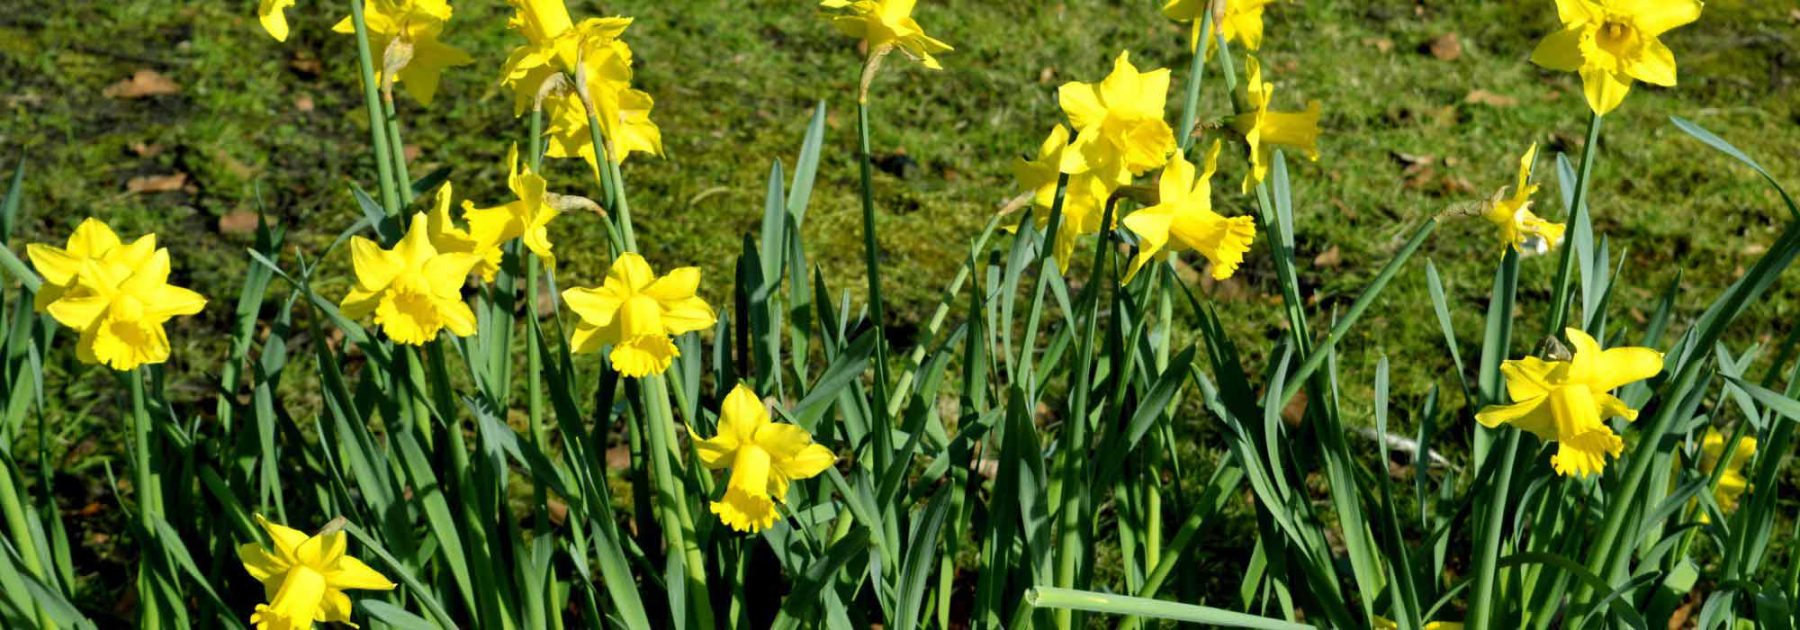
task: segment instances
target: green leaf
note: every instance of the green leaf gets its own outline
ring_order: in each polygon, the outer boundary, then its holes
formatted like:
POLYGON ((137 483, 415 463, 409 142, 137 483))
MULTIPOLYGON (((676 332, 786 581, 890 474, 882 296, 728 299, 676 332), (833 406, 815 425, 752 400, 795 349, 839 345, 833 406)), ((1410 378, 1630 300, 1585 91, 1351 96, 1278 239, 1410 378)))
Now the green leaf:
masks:
POLYGON ((1025 603, 1038 608, 1065 609, 1107 614, 1137 616, 1222 627, 1270 629, 1277 630, 1312 628, 1312 626, 1203 606, 1088 591, 1048 587, 1037 587, 1026 591, 1025 603))

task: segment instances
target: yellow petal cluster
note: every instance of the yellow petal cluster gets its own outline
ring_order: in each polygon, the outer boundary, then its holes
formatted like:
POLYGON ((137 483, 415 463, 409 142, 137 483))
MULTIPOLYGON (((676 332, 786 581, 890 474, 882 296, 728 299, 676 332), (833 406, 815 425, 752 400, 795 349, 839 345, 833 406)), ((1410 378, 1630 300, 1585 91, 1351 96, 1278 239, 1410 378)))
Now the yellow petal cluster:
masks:
POLYGON ((251 618, 252 625, 259 630, 306 630, 316 622, 350 624, 352 604, 344 590, 392 590, 397 586, 363 562, 346 554, 347 536, 340 530, 332 530, 310 537, 300 531, 273 523, 258 514, 255 519, 273 543, 273 549, 266 549, 256 542, 237 547, 237 554, 247 573, 263 584, 269 604, 259 604, 251 618))
POLYGON ((1477 413, 1477 421, 1492 429, 1507 424, 1534 434, 1546 442, 1557 442, 1558 450, 1550 462, 1560 475, 1583 477, 1603 472, 1609 457, 1617 457, 1623 450, 1623 441, 1605 421, 1613 416, 1635 421, 1637 411, 1609 392, 1619 387, 1654 376, 1663 369, 1663 355, 1651 348, 1625 347, 1602 350, 1596 340, 1581 330, 1572 328, 1564 330, 1574 354, 1567 360, 1546 360, 1533 357, 1506 361, 1502 367, 1511 404, 1488 406, 1477 413))
POLYGON ((941 65, 933 55, 953 50, 951 46, 928 35, 912 16, 916 0, 822 0, 821 7, 835 11, 830 19, 835 27, 845 35, 865 40, 870 55, 876 55, 888 50, 897 49, 931 69, 941 69, 941 65))
POLYGON ((150 233, 126 245, 106 223, 89 217, 80 224, 62 248, 44 244, 29 244, 27 254, 44 281, 34 300, 34 308, 80 334, 77 357, 84 363, 104 365, 123 372, 142 365, 164 363, 171 353, 164 325, 171 318, 196 314, 204 308, 205 298, 190 290, 168 284, 171 257, 166 249, 157 249, 155 236, 150 233))
POLYGON ((519 160, 516 145, 508 151, 508 186, 516 198, 504 205, 477 209, 471 201, 465 200, 462 206, 465 217, 469 224, 469 238, 476 246, 470 251, 482 256, 484 261, 476 267, 485 280, 492 280, 499 258, 499 244, 518 238, 550 268, 555 268, 555 260, 548 234, 548 224, 559 215, 559 211, 550 204, 546 181, 519 160))
MULTIPOLYGON (((1103 217, 1104 204, 1115 188, 1129 182, 1129 176, 1123 181, 1105 180, 1093 171, 1089 170, 1070 176, 1064 195, 1061 221, 1054 246, 1054 255, 1062 269, 1066 272, 1078 236, 1098 233, 1103 217)), ((1014 171, 1022 186, 1032 192, 1032 216, 1040 230, 1046 228, 1054 205, 1056 187, 1064 165, 1070 136, 1068 128, 1058 125, 1050 133, 1040 147, 1036 158, 1032 160, 1016 160, 1014 171)))
POLYGON ((339 305, 346 318, 358 319, 373 313, 375 323, 396 343, 420 346, 434 339, 446 328, 457 337, 475 334, 476 324, 474 314, 460 294, 466 279, 483 259, 471 253, 439 251, 430 238, 430 218, 422 212, 414 215, 404 236, 392 249, 383 249, 373 241, 359 236, 351 238, 351 244, 356 284, 339 305))
MULTIPOLYGON (((389 57, 390 46, 398 42, 405 51, 406 61, 394 75, 393 82, 402 85, 411 96, 422 104, 429 105, 435 95, 443 71, 448 68, 473 64, 473 58, 464 51, 437 40, 451 18, 453 10, 446 0, 366 0, 364 15, 371 47, 384 57, 389 57)), ((354 34, 353 18, 346 16, 333 26, 333 31, 342 34, 354 34)), ((376 80, 381 83, 384 68, 376 67, 376 80)))
POLYGON ((717 322, 712 308, 696 294, 701 273, 698 267, 680 267, 659 278, 643 257, 635 253, 625 253, 615 259, 603 284, 593 288, 571 288, 562 293, 564 300, 580 319, 572 335, 571 344, 575 353, 592 353, 610 346, 609 358, 614 368, 625 377, 638 378, 665 371, 680 353, 670 337, 711 327, 717 322))
MULTIPOLYGON (((1747 435, 1741 439, 1730 460, 1724 463, 1724 470, 1719 472, 1719 481, 1713 491, 1715 500, 1722 510, 1729 512, 1736 508, 1739 497, 1749 489, 1750 484, 1742 470, 1756 452, 1758 443, 1755 437, 1747 435)), ((1711 476, 1721 464, 1727 442, 1726 437, 1716 429, 1709 428, 1702 442, 1701 472, 1711 476)))
POLYGON ((1212 210, 1210 180, 1216 171, 1220 145, 1216 140, 1207 152, 1203 172, 1196 179, 1194 166, 1178 151, 1164 168, 1159 183, 1159 204, 1135 211, 1124 218, 1122 223, 1139 237, 1139 249, 1126 274, 1125 282, 1130 282, 1147 261, 1166 259, 1171 252, 1197 251, 1210 261, 1213 279, 1224 280, 1233 274, 1251 245, 1255 235, 1255 221, 1249 216, 1225 217, 1212 210))
POLYGON ((1535 215, 1531 210, 1531 197, 1539 187, 1528 182, 1537 149, 1535 142, 1520 159, 1517 182, 1510 196, 1506 196, 1503 189, 1490 203, 1483 217, 1495 225, 1502 245, 1523 253, 1536 247, 1553 248, 1562 241, 1565 231, 1564 224, 1550 222, 1535 215))
POLYGON ((1317 161, 1319 157, 1317 142, 1319 131, 1320 104, 1317 100, 1310 101, 1305 112, 1278 112, 1270 110, 1273 94, 1273 85, 1263 79, 1260 64, 1254 57, 1246 56, 1246 80, 1241 86, 1243 99, 1247 109, 1233 118, 1231 125, 1247 142, 1252 169, 1245 179, 1242 188, 1246 192, 1265 179, 1273 159, 1273 152, 1278 147, 1287 147, 1300 150, 1309 160, 1317 161))
POLYGON ((259 0, 257 13, 260 24, 271 37, 278 41, 285 42, 289 33, 289 26, 286 16, 285 11, 294 5, 295 0, 259 0))
POLYGON ((515 115, 521 115, 534 104, 541 104, 546 117, 547 157, 581 158, 597 169, 599 153, 591 141, 587 108, 580 95, 584 90, 592 101, 595 117, 615 163, 621 163, 632 153, 662 154, 661 130, 649 119, 654 102, 649 94, 631 87, 633 55, 627 43, 620 39, 633 20, 625 17, 587 18, 575 23, 562 0, 509 0, 516 10, 508 25, 527 40, 512 51, 505 63, 500 82, 513 92, 515 115), (574 84, 585 77, 585 85, 574 84))
MULTIPOLYGON (((1224 14, 1216 18, 1215 29, 1229 42, 1242 44, 1251 51, 1260 49, 1264 25, 1263 18, 1264 8, 1274 0, 1233 0, 1225 3, 1224 14)), ((1165 16, 1172 20, 1191 22, 1190 48, 1197 50, 1203 35, 1200 31, 1204 15, 1213 0, 1169 0, 1162 9, 1165 16)), ((1216 48, 1209 39, 1206 53, 1209 58, 1216 48)))
POLYGON ((778 517, 774 505, 785 502, 790 482, 817 476, 836 462, 836 454, 828 448, 814 443, 811 435, 799 425, 772 422, 768 410, 754 391, 740 383, 728 395, 721 405, 719 424, 714 438, 704 439, 689 431, 701 463, 710 470, 731 469, 730 477, 721 500, 711 503, 711 511, 735 531, 755 533, 772 525, 778 517))
POLYGON ((1563 28, 1542 39, 1532 54, 1532 62, 1549 69, 1580 73, 1587 102, 1595 114, 1603 115, 1618 107, 1636 80, 1662 86, 1675 86, 1677 79, 1677 67, 1673 53, 1659 38, 1663 33, 1698 20, 1702 9, 1701 0, 1556 0, 1556 9, 1563 28))

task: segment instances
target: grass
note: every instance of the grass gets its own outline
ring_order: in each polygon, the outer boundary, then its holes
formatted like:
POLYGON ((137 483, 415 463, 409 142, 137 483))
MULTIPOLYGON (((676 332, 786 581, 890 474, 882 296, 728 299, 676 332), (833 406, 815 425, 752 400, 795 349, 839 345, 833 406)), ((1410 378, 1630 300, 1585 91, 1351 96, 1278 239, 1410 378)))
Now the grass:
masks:
MULTIPOLYGON (((260 208, 291 229, 291 243, 315 256, 357 212, 342 177, 371 173, 349 39, 328 33, 335 16, 313 3, 296 12, 295 39, 276 45, 258 30, 248 7, 128 2, 99 5, 75 3, 0 19, 0 96, 7 105, 0 142, 30 155, 24 241, 64 235, 82 215, 98 215, 129 234, 154 230, 176 248, 177 281, 212 296, 232 296, 246 268, 247 236, 220 231, 219 218, 260 208), (153 68, 183 85, 180 94, 137 100, 106 99, 101 90, 139 68, 153 68), (186 172, 191 189, 151 194, 125 192, 132 177, 186 172)), ((1316 97, 1325 103, 1323 159, 1295 166, 1300 282, 1308 302, 1345 308, 1420 220, 1510 184, 1517 155, 1531 142, 1573 156, 1581 150, 1580 93, 1573 77, 1535 69, 1523 60, 1555 20, 1547 5, 1310 1, 1273 8, 1263 57, 1286 109, 1316 97), (1447 32, 1457 34, 1462 54, 1447 61, 1419 50, 1447 32), (1512 104, 1468 102, 1479 89, 1512 104)), ((807 243, 835 288, 863 285, 851 103, 858 57, 801 2, 620 2, 572 7, 577 14, 633 14, 640 87, 655 95, 669 155, 627 163, 638 227, 654 264, 703 264, 712 303, 728 303, 726 286, 741 237, 759 224, 767 155, 791 156, 814 102, 829 100, 826 160, 809 217, 807 243)), ((964 1, 925 4, 919 17, 957 48, 940 74, 899 65, 882 73, 873 143, 883 170, 876 181, 890 322, 902 337, 923 322, 968 241, 1013 191, 1010 159, 1032 149, 1055 116, 1054 86, 1066 80, 1097 80, 1117 50, 1129 47, 1141 67, 1185 67, 1184 29, 1156 18, 1154 2, 1080 2, 1052 6, 964 1)), ((1666 123, 1669 113, 1691 117, 1756 156, 1783 182, 1800 180, 1800 78, 1795 77, 1795 17, 1770 3, 1716 0, 1702 21, 1667 37, 1682 64, 1683 84, 1674 90, 1638 89, 1607 125, 1593 187, 1595 229, 1624 251, 1625 283, 1614 303, 1634 319, 1649 311, 1658 291, 1682 273, 1681 315, 1692 318, 1776 237, 1779 203, 1751 174, 1702 149, 1666 123)), ((446 164, 464 197, 503 201, 502 137, 524 140, 524 128, 492 81, 510 41, 502 5, 462 2, 447 38, 481 61, 452 75, 429 110, 403 100, 416 174, 446 164)), ((1404 273, 1341 348, 1351 424, 1368 424, 1366 384, 1383 354, 1393 362, 1396 409, 1413 409, 1432 385, 1451 388, 1422 273, 1404 273)), ((60 387, 52 447, 95 502, 118 424, 109 381, 64 378, 75 366, 66 352, 46 380, 60 387)), ((1465 357, 1478 346, 1490 268, 1499 255, 1484 226, 1469 222, 1446 224, 1422 250, 1443 273, 1465 357)), ((1280 335, 1279 297, 1271 261, 1253 255, 1237 280, 1211 288, 1231 336, 1243 340, 1280 335)), ((176 328, 175 384, 201 394, 224 342, 203 333, 225 328, 231 313, 223 303, 176 328)), ((556 223, 561 283, 589 283, 600 276, 601 224, 577 217, 556 223)), ((1735 341, 1778 341, 1800 308, 1793 291, 1776 290, 1733 330, 1769 336, 1735 341)), ((1549 296, 1554 256, 1524 261, 1520 303, 1541 305, 1549 296)), ((553 189, 598 195, 581 166, 563 161, 550 167, 553 189)), ((81 526, 98 554, 123 523, 103 519, 81 526)), ((1548 160, 1542 160, 1540 208, 1557 217, 1548 160)), ((1522 313, 1521 346, 1535 346, 1537 313, 1522 313)), ((1252 212, 1249 198, 1228 193, 1221 201, 1234 213, 1252 212)), ((338 257, 321 276, 344 282, 348 257, 338 257)), ((1201 119, 1217 119, 1228 106, 1213 95, 1201 119)), ((1228 164, 1221 183, 1242 176, 1228 164)))

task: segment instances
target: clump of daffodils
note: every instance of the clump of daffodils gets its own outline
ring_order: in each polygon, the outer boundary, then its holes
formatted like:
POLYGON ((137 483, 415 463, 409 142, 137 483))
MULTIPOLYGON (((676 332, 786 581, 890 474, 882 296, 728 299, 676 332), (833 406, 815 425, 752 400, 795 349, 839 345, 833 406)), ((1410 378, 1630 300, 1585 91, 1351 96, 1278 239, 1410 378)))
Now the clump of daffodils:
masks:
POLYGON ((1501 367, 1511 404, 1493 405, 1479 411, 1477 421, 1489 428, 1510 425, 1538 436, 1541 440, 1557 443, 1558 450, 1550 461, 1560 475, 1583 477, 1602 473, 1609 459, 1619 457, 1624 442, 1605 421, 1614 417, 1635 420, 1638 412, 1609 392, 1625 385, 1654 376, 1663 369, 1663 354, 1649 348, 1633 347, 1601 349, 1597 341, 1582 330, 1570 328, 1564 332, 1574 352, 1566 356, 1543 359, 1535 357, 1506 361, 1501 367))
POLYGON ((516 12, 508 25, 527 40, 512 51, 503 68, 500 83, 513 92, 515 116, 533 108, 541 108, 546 119, 547 157, 580 158, 597 168, 598 156, 589 127, 590 116, 599 123, 599 132, 606 142, 605 151, 613 163, 622 163, 631 153, 663 154, 660 130, 649 117, 655 102, 648 93, 633 88, 632 50, 621 38, 633 20, 624 17, 588 18, 574 22, 562 0, 511 0, 516 12))
POLYGON ((681 267, 659 278, 643 257, 635 253, 624 253, 614 260, 603 285, 591 288, 573 288, 563 291, 563 299, 579 317, 570 343, 575 353, 594 353, 610 346, 609 358, 615 370, 627 377, 636 378, 662 373, 680 353, 671 336, 711 328, 716 322, 716 315, 710 306, 696 294, 701 274, 699 267, 681 267))
POLYGON ((833 465, 837 456, 828 448, 814 443, 811 435, 802 426, 773 422, 762 400, 747 386, 739 383, 722 402, 716 436, 704 440, 689 430, 701 463, 710 470, 731 469, 730 476, 723 498, 711 503, 710 509, 722 522, 738 531, 755 533, 772 525, 777 517, 776 504, 784 504, 790 482, 816 476, 833 465))
POLYGON ((157 248, 154 234, 148 234, 126 245, 106 223, 90 218, 81 223, 62 248, 44 244, 29 244, 27 254, 44 281, 33 305, 41 312, 46 312, 59 323, 79 333, 78 358, 84 363, 104 365, 118 371, 129 371, 143 365, 167 362, 171 348, 164 326, 171 318, 197 314, 205 307, 206 299, 196 292, 168 283, 171 270, 169 250, 157 248))
POLYGON ((247 543, 237 547, 237 555, 246 572, 263 584, 268 604, 258 604, 250 622, 259 630, 302 630, 313 627, 314 622, 350 624, 352 603, 345 590, 393 590, 396 585, 363 562, 347 554, 347 537, 339 520, 314 537, 270 521, 259 514, 254 517, 274 545, 270 549, 256 543, 247 543))

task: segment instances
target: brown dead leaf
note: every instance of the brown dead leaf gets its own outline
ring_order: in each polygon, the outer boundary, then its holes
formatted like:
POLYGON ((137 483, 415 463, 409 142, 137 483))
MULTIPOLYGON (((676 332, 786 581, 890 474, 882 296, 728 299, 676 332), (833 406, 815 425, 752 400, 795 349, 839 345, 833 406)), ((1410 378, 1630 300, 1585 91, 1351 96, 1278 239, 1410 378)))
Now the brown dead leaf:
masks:
POLYGON ((163 151, 163 146, 159 144, 152 144, 141 142, 135 142, 130 145, 129 148, 133 155, 140 157, 153 157, 159 154, 163 151))
POLYGON ((296 110, 303 113, 309 113, 315 110, 315 104, 313 98, 308 94, 302 94, 294 98, 294 105, 296 110))
POLYGON ((1303 420, 1309 401, 1309 397, 1303 389, 1297 393, 1281 410, 1281 418, 1291 427, 1299 427, 1303 420))
POLYGON ((245 235, 254 233, 257 228, 259 221, 257 213, 246 209, 235 209, 218 218, 218 229, 222 234, 245 235))
POLYGON ((296 54, 289 62, 289 67, 296 73, 306 77, 316 77, 322 73, 322 64, 319 59, 308 52, 302 52, 296 54))
POLYGON ((630 466, 630 453, 628 447, 622 445, 608 448, 605 453, 605 461, 608 469, 615 470, 627 470, 630 466))
POLYGON ((422 153, 422 150, 420 146, 416 144, 406 144, 403 148, 403 153, 406 160, 410 161, 417 160, 422 153))
POLYGON ((1482 89, 1475 89, 1464 97, 1463 102, 1469 104, 1478 104, 1496 107, 1511 107, 1517 105, 1517 99, 1482 89))
POLYGON ((1333 268, 1339 266, 1342 261, 1342 256, 1340 248, 1336 245, 1332 245, 1325 250, 1314 257, 1312 263, 1316 266, 1326 268, 1333 268))
POLYGON ((1378 38, 1372 37, 1361 40, 1362 44, 1375 47, 1380 53, 1390 53, 1394 45, 1391 39, 1383 38, 1378 38))
POLYGON ((178 172, 170 175, 149 175, 134 177, 128 180, 126 187, 128 192, 141 194, 177 191, 182 189, 187 183, 189 176, 185 173, 178 172))
POLYGON ((1049 84, 1055 81, 1057 73, 1055 67, 1047 66, 1040 70, 1038 81, 1041 84, 1049 84))
POLYGON ((131 78, 121 80, 103 89, 103 95, 109 98, 132 99, 177 94, 181 89, 178 84, 161 73, 148 69, 140 69, 135 72, 131 78))
POLYGON ((1434 57, 1441 61, 1454 61, 1462 56, 1463 48, 1457 33, 1451 32, 1432 39, 1427 45, 1427 51, 1434 57))

